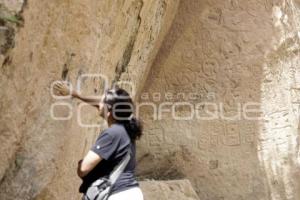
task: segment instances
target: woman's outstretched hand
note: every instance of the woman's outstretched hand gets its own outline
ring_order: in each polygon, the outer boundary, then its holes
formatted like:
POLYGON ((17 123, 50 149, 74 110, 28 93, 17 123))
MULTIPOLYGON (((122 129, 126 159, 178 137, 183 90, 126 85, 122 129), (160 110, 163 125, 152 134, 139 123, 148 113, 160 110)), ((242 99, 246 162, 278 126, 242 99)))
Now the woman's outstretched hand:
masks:
POLYGON ((59 81, 55 83, 53 87, 55 91, 56 94, 62 96, 66 96, 70 95, 73 96, 75 92, 67 83, 62 81, 59 81))
POLYGON ((93 97, 86 97, 81 95, 80 93, 73 89, 72 88, 67 82, 63 81, 58 81, 54 83, 53 87, 55 95, 65 96, 69 96, 70 95, 75 98, 77 98, 99 109, 99 104, 101 100, 101 98, 93 97))

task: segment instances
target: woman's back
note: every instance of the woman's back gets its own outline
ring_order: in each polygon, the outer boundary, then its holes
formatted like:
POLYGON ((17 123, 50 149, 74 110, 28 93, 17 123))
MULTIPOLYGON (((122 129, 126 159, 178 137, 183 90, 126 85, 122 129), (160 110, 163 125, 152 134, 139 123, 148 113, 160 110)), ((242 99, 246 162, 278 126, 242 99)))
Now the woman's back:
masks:
POLYGON ((102 177, 108 176, 113 170, 121 161, 125 156, 130 147, 131 149, 131 158, 123 173, 119 177, 112 189, 112 194, 122 191, 126 190, 133 187, 139 186, 135 176, 136 160, 135 156, 136 154, 136 149, 135 142, 131 142, 130 138, 125 129, 123 125, 119 123, 114 123, 107 129, 102 132, 97 139, 96 143, 92 146, 91 150, 97 154, 103 159, 88 175, 83 178, 83 182, 80 188, 80 192, 85 193, 90 184, 99 178, 102 177))

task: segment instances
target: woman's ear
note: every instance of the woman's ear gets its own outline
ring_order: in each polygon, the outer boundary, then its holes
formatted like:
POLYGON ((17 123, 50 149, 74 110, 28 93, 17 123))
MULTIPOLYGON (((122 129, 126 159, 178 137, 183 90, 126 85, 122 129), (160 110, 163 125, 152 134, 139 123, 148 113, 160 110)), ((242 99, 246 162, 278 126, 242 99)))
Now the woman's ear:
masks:
POLYGON ((113 115, 111 111, 107 111, 106 118, 107 116, 107 119, 113 118, 113 115))

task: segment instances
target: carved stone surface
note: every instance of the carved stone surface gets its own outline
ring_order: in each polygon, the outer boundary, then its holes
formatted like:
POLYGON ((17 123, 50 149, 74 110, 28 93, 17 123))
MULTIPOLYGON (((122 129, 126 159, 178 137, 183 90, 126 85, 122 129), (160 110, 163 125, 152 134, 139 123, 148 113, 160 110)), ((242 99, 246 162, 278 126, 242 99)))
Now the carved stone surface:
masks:
POLYGON ((17 23, 15 34, 7 40, 7 29, 0 30, 0 45, 8 48, 0 57, 0 84, 1 88, 0 119, 0 199, 28 200, 32 199, 41 200, 80 199, 78 192, 80 180, 76 175, 76 164, 85 154, 95 140, 100 130, 106 127, 96 113, 74 100, 60 100, 50 95, 52 81, 63 79, 69 81, 75 86, 80 79, 82 94, 99 95, 103 91, 105 80, 110 88, 114 82, 129 90, 133 97, 151 105, 139 113, 144 120, 144 136, 138 143, 138 175, 140 180, 149 179, 161 180, 161 182, 141 182, 146 199, 197 199, 197 195, 203 200, 300 200, 300 125, 299 121, 300 95, 300 63, 299 58, 300 0, 152 0, 96 1, 80 0, 67 1, 55 0, 48 1, 36 0, 0 0, 0 4, 8 13, 5 19, 1 19, 1 27, 7 23, 17 23), (64 121, 54 121, 52 115, 71 119, 64 121), (79 123, 101 125, 88 128, 80 127, 79 123), (21 15, 24 22, 19 24, 14 15, 21 15), (164 181, 169 180, 188 179, 189 181, 164 181), (97 75, 90 77, 82 77, 87 74, 97 75), (105 79, 98 74, 105 75, 105 79))
MULTIPOLYGON (((144 140, 148 140, 148 136, 163 133, 167 140, 157 140, 155 147, 148 143, 146 152, 154 156, 158 163, 177 155, 176 160, 183 160, 183 162, 176 161, 177 173, 189 178, 199 196, 203 200, 231 199, 230 200, 250 199, 295 200, 300 198, 299 175, 299 70, 299 9, 297 1, 252 0, 248 1, 208 1, 187 0, 181 2, 178 12, 171 29, 164 42, 154 63, 143 92, 151 94, 156 93, 186 93, 195 92, 205 98, 183 100, 195 106, 205 102, 217 104, 199 106, 198 110, 201 116, 207 116, 208 110, 218 117, 212 119, 196 118, 187 121, 183 120, 172 120, 172 112, 167 110, 162 120, 153 120, 147 112, 141 113, 146 121, 144 140), (190 162, 185 158, 193 155, 198 158, 190 162), (208 98, 209 93, 213 93, 214 98, 208 98), (177 152, 187 153, 187 155, 178 155, 177 152), (162 127, 162 129, 151 129, 151 127, 162 127), (257 109, 255 113, 250 109, 257 109)), ((186 110, 177 108, 176 116, 189 116, 190 112, 186 110)), ((182 98, 171 102, 183 102, 182 98)), ((145 157, 142 162, 149 162, 145 157)), ((148 156, 149 161, 153 158, 148 156)), ((144 172, 148 170, 139 169, 144 172)))
MULTIPOLYGON (((162 0, 90 1, 85 0, 65 1, 52 1, 28 0, 21 14, 24 21, 23 26, 18 27, 16 35, 14 39, 15 45, 4 57, 0 57, 1 64, 0 69, 1 102, 0 107, 1 114, 0 121, 0 199, 20 199, 24 200, 35 199, 59 200, 64 199, 74 200, 80 198, 78 190, 81 181, 76 174, 77 161, 84 156, 94 142, 100 130, 105 127, 96 112, 93 112, 75 100, 60 100, 52 96, 50 91, 53 81, 64 79, 70 81, 75 87, 78 80, 81 80, 81 89, 85 95, 101 95, 106 78, 109 88, 114 81, 128 81, 133 83, 133 89, 138 91, 142 84, 143 74, 145 77, 176 12, 178 0, 162 0), (52 105, 55 117, 66 117, 70 115, 71 119, 64 121, 54 120, 51 114, 52 105), (84 128, 79 123, 97 125, 97 127, 84 128), (82 77, 91 73, 90 77, 82 77), (105 79, 98 75, 104 75, 105 79)), ((18 10, 19 0, 1 0, 0 5, 18 10)))

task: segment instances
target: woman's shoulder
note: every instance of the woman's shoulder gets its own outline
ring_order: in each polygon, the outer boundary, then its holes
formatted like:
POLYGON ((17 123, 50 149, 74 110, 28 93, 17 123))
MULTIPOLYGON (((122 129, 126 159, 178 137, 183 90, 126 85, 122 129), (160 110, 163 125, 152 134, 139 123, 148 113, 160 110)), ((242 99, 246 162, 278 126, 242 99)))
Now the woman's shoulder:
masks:
POLYGON ((111 126, 104 130, 101 134, 107 134, 114 138, 122 137, 123 134, 124 136, 124 131, 126 134, 126 131, 123 125, 121 124, 117 124, 118 123, 111 125, 111 126))

